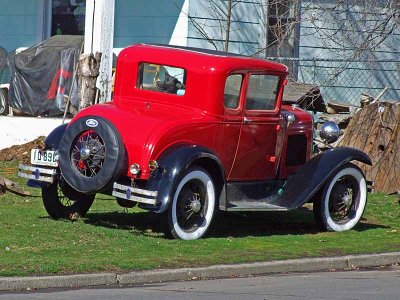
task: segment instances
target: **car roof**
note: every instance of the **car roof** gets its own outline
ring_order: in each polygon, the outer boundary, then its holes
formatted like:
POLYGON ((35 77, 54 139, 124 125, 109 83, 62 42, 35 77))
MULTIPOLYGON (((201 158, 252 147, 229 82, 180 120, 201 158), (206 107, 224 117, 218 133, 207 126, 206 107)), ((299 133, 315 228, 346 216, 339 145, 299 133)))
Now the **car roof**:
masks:
POLYGON ((251 57, 233 53, 200 48, 157 44, 135 44, 124 49, 120 54, 120 59, 137 60, 163 64, 180 67, 187 69, 196 69, 213 68, 225 72, 234 69, 270 70, 274 72, 287 73, 287 68, 285 65, 259 58, 251 57))

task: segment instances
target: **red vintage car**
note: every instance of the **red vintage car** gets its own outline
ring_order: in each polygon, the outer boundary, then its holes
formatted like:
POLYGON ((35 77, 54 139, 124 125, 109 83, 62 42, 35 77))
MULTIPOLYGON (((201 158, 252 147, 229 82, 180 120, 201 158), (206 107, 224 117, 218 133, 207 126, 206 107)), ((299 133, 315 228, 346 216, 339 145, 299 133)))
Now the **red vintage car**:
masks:
MULTIPOLYGON (((310 114, 294 105, 286 105, 282 98, 287 72, 287 66, 261 59, 214 51, 183 47, 137 44, 122 50, 118 59, 113 101, 92 106, 78 113, 69 124, 58 127, 47 137, 44 149, 32 149, 31 166, 21 165, 19 174, 42 188, 44 206, 52 218, 67 218, 73 214, 83 215, 90 209, 96 193, 113 194, 121 206, 132 207, 137 204, 142 208, 166 216, 168 232, 174 237, 187 240, 200 238, 207 232, 216 210, 231 211, 279 211, 296 209, 313 200, 317 224, 324 230, 340 231, 350 229, 357 224, 364 211, 367 195, 367 182, 363 173, 351 160, 371 164, 370 158, 361 151, 350 148, 337 148, 328 150, 312 158, 313 119, 310 114)), ((321 132, 328 140, 335 135, 335 126, 329 125, 321 132)))

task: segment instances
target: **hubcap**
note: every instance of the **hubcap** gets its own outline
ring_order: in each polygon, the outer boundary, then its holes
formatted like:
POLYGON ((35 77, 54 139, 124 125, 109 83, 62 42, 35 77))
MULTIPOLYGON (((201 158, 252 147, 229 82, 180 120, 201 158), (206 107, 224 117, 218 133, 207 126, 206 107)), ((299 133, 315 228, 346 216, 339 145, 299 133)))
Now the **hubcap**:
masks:
POLYGON ((80 151, 80 158, 83 160, 87 160, 90 156, 90 152, 91 152, 89 148, 87 147, 83 147, 80 151))
MULTIPOLYGON (((199 198, 195 199, 194 198, 190 204, 190 206, 191 210, 195 213, 198 213, 201 209, 201 203, 199 198)), ((195 197, 199 197, 198 193, 197 195, 196 193, 195 197)))

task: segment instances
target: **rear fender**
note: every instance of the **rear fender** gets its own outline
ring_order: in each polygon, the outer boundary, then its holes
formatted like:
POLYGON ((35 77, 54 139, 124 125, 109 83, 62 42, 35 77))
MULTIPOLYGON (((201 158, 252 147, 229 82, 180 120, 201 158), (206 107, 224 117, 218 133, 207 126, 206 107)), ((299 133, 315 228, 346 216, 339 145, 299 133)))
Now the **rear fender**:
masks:
MULTIPOLYGON (((46 148, 57 150, 62 137, 68 125, 69 124, 62 124, 54 129, 47 137, 44 142, 45 142, 46 148)), ((49 183, 37 181, 32 179, 27 180, 27 185, 31 187, 40 188, 48 187, 49 183)))
POLYGON ((372 165, 371 158, 363 152, 354 148, 344 147, 340 147, 328 150, 314 157, 300 168, 299 168, 297 172, 290 177, 285 184, 281 200, 282 201, 281 205, 293 209, 300 207, 311 199, 320 189, 336 170, 351 161, 355 160, 364 163, 368 165, 372 165))
POLYGON ((146 186, 146 190, 158 191, 157 199, 159 204, 156 208, 143 204, 138 205, 142 208, 150 210, 158 213, 162 213, 167 210, 173 196, 176 186, 184 171, 188 169, 192 164, 199 160, 204 158, 211 159, 217 167, 220 173, 221 177, 223 177, 224 171, 221 163, 217 156, 208 149, 200 146, 192 145, 184 145, 179 145, 173 146, 163 153, 157 160, 159 168, 152 173, 146 186))
POLYGON ((61 139, 68 125, 69 124, 64 124, 55 128, 47 137, 45 141, 45 144, 52 149, 58 149, 61 139))

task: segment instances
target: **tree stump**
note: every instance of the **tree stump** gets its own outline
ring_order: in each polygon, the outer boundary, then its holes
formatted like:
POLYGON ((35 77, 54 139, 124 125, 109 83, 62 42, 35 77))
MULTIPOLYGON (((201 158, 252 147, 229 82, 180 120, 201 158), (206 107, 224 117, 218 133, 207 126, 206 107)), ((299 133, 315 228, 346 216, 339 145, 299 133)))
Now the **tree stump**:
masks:
POLYGON ((78 66, 78 91, 79 107, 79 111, 94 104, 95 100, 96 92, 96 83, 99 73, 101 58, 101 53, 97 52, 94 56, 93 53, 87 54, 82 54, 79 59, 78 66))
POLYGON ((339 145, 357 148, 369 155, 372 161, 372 167, 363 164, 359 164, 360 168, 364 171, 367 179, 375 181, 374 191, 384 192, 390 194, 400 191, 400 152, 400 103, 376 102, 365 107, 356 113, 350 122, 346 130, 343 138, 339 145))

